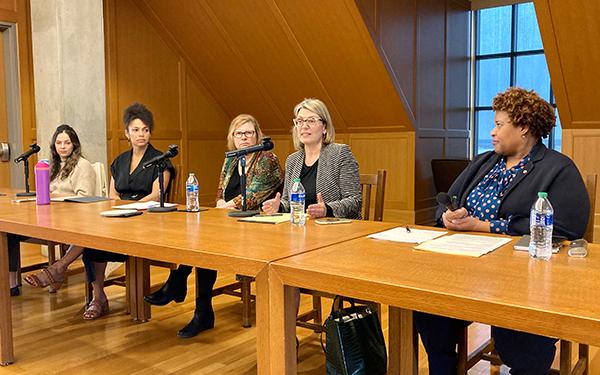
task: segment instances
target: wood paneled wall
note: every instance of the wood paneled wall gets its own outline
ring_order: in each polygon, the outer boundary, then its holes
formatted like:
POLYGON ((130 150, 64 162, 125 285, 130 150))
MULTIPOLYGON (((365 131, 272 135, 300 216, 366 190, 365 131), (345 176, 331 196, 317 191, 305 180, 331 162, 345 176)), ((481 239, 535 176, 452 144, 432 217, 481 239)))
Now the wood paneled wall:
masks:
POLYGON ((109 160, 127 148, 120 119, 122 110, 133 101, 145 102, 155 114, 156 129, 153 135, 153 144, 164 149, 168 143, 180 144, 182 157, 175 159, 181 177, 189 171, 195 171, 200 177, 202 203, 212 204, 225 147, 226 131, 229 121, 239 113, 250 113, 256 116, 266 134, 272 136, 282 165, 293 149, 290 132, 293 106, 306 97, 317 97, 325 101, 331 112, 338 136, 336 141, 350 144, 359 162, 361 173, 374 173, 382 167, 388 170, 387 208, 397 209, 408 222, 414 218, 414 136, 411 118, 377 51, 355 1, 345 0, 292 2, 285 0, 251 2, 239 0, 213 1, 106 0, 105 5, 109 133, 109 160))
POLYGON ((214 200, 223 153, 226 147, 225 135, 229 124, 229 117, 200 81, 176 43, 164 35, 153 23, 153 18, 132 0, 111 0, 105 2, 106 47, 107 55, 108 128, 109 160, 113 160, 117 155, 130 147, 124 133, 124 128, 121 118, 124 109, 133 102, 143 102, 153 112, 155 124, 151 142, 160 150, 166 150, 169 144, 178 144, 180 155, 172 160, 177 170, 177 189, 175 199, 181 202, 185 200, 183 185, 189 171, 196 172, 201 186, 200 199, 203 204, 214 204, 214 200))
MULTIPOLYGON (((36 141, 36 132, 33 77, 30 9, 28 0, 0 0, 0 20, 16 24, 17 36, 19 69, 20 101, 20 117, 22 128, 22 140, 23 149, 26 149, 32 143, 36 141)), ((31 168, 36 163, 32 161, 31 168)))
MULTIPOLYGON (((600 113, 597 108, 600 101, 600 68, 600 22, 600 1, 552 0, 535 0, 534 2, 554 92, 563 129, 563 142, 562 151, 573 159, 584 177, 588 174, 600 174, 600 154, 596 151, 600 149, 600 113)), ((600 238, 600 217, 598 213, 600 206, 596 203, 595 242, 600 238)))
POLYGON ((420 223, 432 222, 435 208, 434 191, 430 162, 434 158, 469 157, 469 43, 470 27, 469 2, 454 0, 356 0, 376 46, 416 131, 415 141, 414 182, 414 221, 420 223))

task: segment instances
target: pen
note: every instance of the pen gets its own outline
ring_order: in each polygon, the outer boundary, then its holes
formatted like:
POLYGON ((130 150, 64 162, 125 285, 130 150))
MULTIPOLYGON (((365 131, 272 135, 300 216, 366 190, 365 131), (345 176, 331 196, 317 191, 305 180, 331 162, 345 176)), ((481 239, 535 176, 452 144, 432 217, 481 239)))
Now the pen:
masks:
POLYGON ((277 213, 273 214, 266 214, 258 215, 261 217, 268 217, 281 216, 284 214, 280 213, 277 213))
POLYGON ((408 225, 407 224, 405 228, 407 233, 411 233, 411 231, 408 225))

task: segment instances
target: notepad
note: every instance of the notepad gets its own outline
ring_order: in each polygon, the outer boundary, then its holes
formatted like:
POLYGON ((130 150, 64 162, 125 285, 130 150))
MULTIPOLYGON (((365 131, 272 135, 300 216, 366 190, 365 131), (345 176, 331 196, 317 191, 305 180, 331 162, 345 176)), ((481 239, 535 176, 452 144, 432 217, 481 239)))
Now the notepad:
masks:
POLYGON ((462 255, 474 257, 478 257, 488 253, 498 248, 511 241, 511 238, 478 235, 460 234, 454 234, 425 242, 415 247, 415 249, 456 255, 462 255))
POLYGON ((368 238, 383 240, 393 241, 397 242, 414 243, 418 244, 447 234, 447 232, 443 231, 424 230, 412 228, 408 232, 406 227, 398 227, 389 230, 369 235, 368 238))
POLYGON ((291 217, 289 213, 284 213, 280 215, 260 215, 249 217, 238 219, 238 221, 243 222, 250 222, 270 224, 278 224, 286 222, 289 222, 291 217))
POLYGON ((132 210, 121 209, 117 210, 111 210, 99 212, 101 216, 110 217, 127 217, 140 215, 144 212, 137 210, 132 210))
POLYGON ((86 203, 90 203, 103 201, 110 200, 110 198, 98 196, 68 196, 64 197, 55 197, 51 198, 51 201, 56 202, 65 202, 86 203))
MULTIPOLYGON (((129 209, 140 210, 147 210, 148 208, 155 207, 159 207, 161 203, 154 201, 149 201, 145 202, 138 202, 127 204, 115 206, 111 207, 114 209, 124 209, 131 210, 129 209)), ((166 207, 173 207, 178 205, 174 203, 164 203, 165 208, 166 207)))

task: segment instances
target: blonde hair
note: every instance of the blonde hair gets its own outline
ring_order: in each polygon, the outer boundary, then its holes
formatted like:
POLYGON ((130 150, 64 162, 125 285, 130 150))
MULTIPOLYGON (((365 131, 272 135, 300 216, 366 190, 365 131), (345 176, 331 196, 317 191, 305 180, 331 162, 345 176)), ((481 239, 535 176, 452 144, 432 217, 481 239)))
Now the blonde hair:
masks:
POLYGON ((233 134, 237 129, 246 123, 249 122, 253 124, 256 135, 256 144, 260 144, 264 135, 261 130, 258 122, 252 115, 246 114, 240 114, 231 121, 228 132, 227 141, 227 146, 229 151, 236 150, 233 134))
MULTIPOLYGON (((317 114, 323 122, 325 126, 325 134, 321 143, 325 145, 335 142, 335 130, 328 110, 325 104, 320 99, 308 98, 296 105, 294 109, 294 118, 296 117, 301 109, 305 109, 317 114)), ((292 133, 294 146, 296 150, 304 149, 304 147, 299 138, 295 127, 292 127, 292 133)))

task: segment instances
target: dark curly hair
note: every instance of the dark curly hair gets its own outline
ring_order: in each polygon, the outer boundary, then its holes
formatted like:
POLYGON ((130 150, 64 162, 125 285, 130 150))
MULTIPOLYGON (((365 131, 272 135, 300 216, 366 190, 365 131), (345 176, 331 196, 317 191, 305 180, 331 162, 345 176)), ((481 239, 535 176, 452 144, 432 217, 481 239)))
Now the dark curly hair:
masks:
POLYGON ((76 132, 71 126, 64 124, 58 126, 52 138, 50 148, 51 153, 50 174, 50 179, 51 181, 58 177, 62 180, 66 179, 71 173, 82 156, 81 145, 76 132), (72 152, 66 160, 63 168, 61 170, 61 160, 60 156, 56 150, 56 140, 59 134, 64 133, 68 135, 73 146, 72 152))
POLYGON ((125 109, 123 116, 123 122, 126 131, 130 123, 136 119, 141 120, 149 129, 151 133, 154 125, 153 117, 152 113, 147 107, 140 103, 134 103, 125 109))
POLYGON ((547 137, 550 132, 555 125, 556 121, 556 117, 554 113, 554 109, 548 102, 543 99, 533 90, 529 91, 518 87, 509 87, 506 91, 495 96, 492 103, 492 109, 495 111, 502 111, 506 112, 514 126, 526 126, 535 138, 547 137))

